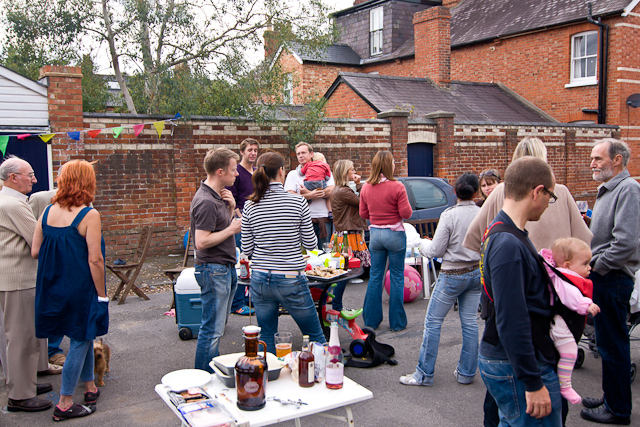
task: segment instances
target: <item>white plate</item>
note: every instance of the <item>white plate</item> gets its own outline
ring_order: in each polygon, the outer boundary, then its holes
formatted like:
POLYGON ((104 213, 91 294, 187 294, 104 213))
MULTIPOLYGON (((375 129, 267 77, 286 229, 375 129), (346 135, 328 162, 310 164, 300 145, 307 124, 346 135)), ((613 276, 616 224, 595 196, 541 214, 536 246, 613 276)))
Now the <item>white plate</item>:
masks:
POLYGON ((171 372, 165 375, 161 380, 162 384, 168 387, 173 391, 182 391, 194 387, 200 387, 208 383, 211 379, 211 374, 203 370, 195 369, 184 369, 171 372))

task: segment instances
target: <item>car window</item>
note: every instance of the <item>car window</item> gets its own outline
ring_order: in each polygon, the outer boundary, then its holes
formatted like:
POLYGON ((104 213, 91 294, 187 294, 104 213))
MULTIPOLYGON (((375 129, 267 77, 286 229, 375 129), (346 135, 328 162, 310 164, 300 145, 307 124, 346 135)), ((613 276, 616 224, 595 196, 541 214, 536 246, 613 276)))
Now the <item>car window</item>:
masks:
POLYGON ((415 201, 415 209, 418 210, 440 207, 448 205, 447 197, 444 191, 434 184, 426 180, 407 180, 403 182, 412 191, 415 201))

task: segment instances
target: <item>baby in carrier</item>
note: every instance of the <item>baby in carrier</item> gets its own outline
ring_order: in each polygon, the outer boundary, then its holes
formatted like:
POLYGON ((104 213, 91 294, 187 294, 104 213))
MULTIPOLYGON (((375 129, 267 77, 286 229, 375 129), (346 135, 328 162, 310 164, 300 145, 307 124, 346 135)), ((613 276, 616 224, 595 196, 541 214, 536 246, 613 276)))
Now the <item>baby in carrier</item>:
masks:
POLYGON ((557 372, 561 388, 561 395, 573 404, 581 403, 581 397, 571 386, 571 376, 577 356, 577 342, 581 336, 586 314, 589 313, 593 316, 600 312, 600 308, 592 302, 593 283, 587 277, 591 269, 590 262, 592 255, 590 247, 584 241, 574 238, 562 238, 555 241, 551 250, 543 249, 539 252, 547 263, 556 268, 568 281, 563 280, 553 269, 545 264, 556 293, 561 303, 568 309, 575 313, 571 313, 572 317, 576 313, 581 315, 582 319, 578 318, 575 324, 578 328, 578 333, 574 328, 573 333, 565 320, 567 316, 563 314, 555 314, 551 325, 550 336, 560 356, 557 372))

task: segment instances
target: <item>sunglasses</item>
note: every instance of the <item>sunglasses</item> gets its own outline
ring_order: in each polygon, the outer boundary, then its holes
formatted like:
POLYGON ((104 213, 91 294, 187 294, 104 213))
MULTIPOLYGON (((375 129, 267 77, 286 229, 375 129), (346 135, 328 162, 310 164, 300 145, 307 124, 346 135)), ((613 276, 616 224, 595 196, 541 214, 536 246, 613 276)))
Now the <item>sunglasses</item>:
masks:
POLYGON ((481 179, 485 177, 486 176, 491 176, 497 178, 497 180, 500 180, 501 179, 499 173, 496 171, 491 169, 489 170, 484 171, 479 175, 479 179, 481 179))

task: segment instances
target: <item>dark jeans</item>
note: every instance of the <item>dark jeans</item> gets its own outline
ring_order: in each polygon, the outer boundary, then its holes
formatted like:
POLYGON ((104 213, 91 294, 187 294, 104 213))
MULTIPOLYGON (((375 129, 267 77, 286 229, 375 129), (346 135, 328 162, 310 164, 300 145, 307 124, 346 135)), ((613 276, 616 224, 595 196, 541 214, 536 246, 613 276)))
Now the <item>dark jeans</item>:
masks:
POLYGON ((331 221, 328 221, 325 225, 327 233, 327 237, 321 239, 319 236, 319 226, 317 223, 313 223, 313 229, 318 241, 318 248, 322 248, 323 243, 327 243, 330 239, 332 234, 332 228, 333 226, 331 221))
POLYGON ((603 276, 592 271, 589 277, 593 282, 593 301, 600 307, 601 311, 594 319, 597 347, 602 360, 602 385, 606 407, 615 415, 628 418, 631 414, 632 404, 630 369, 630 345, 626 320, 630 297, 634 286, 633 279, 619 270, 613 270, 603 276))
POLYGON ((63 351, 60 347, 62 341, 64 337, 63 335, 59 336, 53 336, 48 338, 48 357, 50 358, 56 354, 61 353, 63 353, 63 351))
MULTIPOLYGON (((237 310, 249 305, 249 299, 247 291, 247 287, 243 285, 238 285, 233 299, 231 308, 231 312, 235 312, 237 310)), ((241 249, 241 233, 235 234, 236 247, 241 249)))

